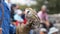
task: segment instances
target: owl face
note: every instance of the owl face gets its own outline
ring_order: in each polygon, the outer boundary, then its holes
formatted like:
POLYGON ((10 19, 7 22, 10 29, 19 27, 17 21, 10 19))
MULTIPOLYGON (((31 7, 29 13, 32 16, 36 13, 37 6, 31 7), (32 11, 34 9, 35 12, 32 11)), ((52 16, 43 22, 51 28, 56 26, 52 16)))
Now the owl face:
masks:
POLYGON ((25 11, 26 14, 31 14, 31 10, 27 9, 25 11))
POLYGON ((27 10, 26 8, 25 13, 27 16, 32 16, 32 11, 28 9, 27 10))

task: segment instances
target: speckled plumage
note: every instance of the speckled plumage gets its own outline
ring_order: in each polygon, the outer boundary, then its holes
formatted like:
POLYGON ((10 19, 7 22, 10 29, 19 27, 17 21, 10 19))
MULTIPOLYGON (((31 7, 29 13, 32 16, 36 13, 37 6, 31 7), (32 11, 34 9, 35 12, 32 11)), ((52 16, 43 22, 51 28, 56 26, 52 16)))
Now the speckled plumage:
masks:
POLYGON ((26 24, 26 27, 25 25, 23 29, 20 30, 21 27, 19 25, 16 29, 17 34, 29 34, 29 32, 31 29, 35 29, 35 26, 39 26, 38 27, 40 26, 40 22, 38 17, 37 16, 36 12, 32 9, 31 8, 27 8, 26 10, 30 10, 31 11, 27 14, 26 15, 27 23, 29 24, 26 24), (20 31, 22 30, 23 32, 20 31), (29 13, 30 13, 30 14, 29 15, 29 13))

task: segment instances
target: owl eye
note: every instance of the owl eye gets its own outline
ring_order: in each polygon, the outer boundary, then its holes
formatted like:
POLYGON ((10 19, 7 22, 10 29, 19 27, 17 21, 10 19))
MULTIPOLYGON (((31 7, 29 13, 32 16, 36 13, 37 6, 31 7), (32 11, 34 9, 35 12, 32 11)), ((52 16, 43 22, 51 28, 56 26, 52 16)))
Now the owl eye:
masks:
POLYGON ((27 11, 28 14, 30 11, 27 11))

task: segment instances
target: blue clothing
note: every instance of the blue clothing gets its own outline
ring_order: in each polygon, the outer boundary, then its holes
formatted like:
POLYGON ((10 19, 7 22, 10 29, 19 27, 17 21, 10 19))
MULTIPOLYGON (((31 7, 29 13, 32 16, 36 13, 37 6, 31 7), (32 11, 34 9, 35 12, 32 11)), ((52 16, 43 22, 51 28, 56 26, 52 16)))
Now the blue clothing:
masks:
POLYGON ((10 28, 9 33, 12 34, 16 34, 16 26, 12 24, 10 24, 10 28))
POLYGON ((34 31, 31 29, 29 33, 30 34, 34 34, 34 31))
POLYGON ((22 16, 21 16, 24 20, 25 18, 25 14, 22 14, 22 16))
MULTIPOLYGON (((4 18, 1 26, 2 28, 2 34, 9 34, 9 30, 10 20, 10 13, 9 9, 6 4, 5 2, 2 2, 4 9, 3 7, 4 11, 4 18)), ((2 12, 1 7, 0 10, 0 17, 1 19, 2 12)))

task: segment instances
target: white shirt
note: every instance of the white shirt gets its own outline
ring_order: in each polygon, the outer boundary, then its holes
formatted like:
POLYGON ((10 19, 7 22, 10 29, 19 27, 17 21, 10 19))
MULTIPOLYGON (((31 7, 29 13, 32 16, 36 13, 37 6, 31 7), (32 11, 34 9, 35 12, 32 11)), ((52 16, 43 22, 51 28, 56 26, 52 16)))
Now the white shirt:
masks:
POLYGON ((17 20, 19 22, 23 22, 23 19, 21 18, 22 17, 17 14, 14 15, 14 20, 17 20))
POLYGON ((14 13, 16 14, 21 13, 22 13, 22 10, 18 9, 15 9, 14 13))

